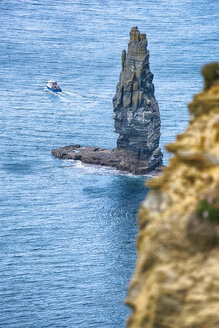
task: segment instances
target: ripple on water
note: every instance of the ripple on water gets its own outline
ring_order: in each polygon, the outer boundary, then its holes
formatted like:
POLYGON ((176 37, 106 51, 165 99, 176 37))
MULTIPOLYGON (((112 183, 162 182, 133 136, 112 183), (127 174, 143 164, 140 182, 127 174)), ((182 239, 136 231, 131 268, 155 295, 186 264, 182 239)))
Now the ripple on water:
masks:
MULTIPOLYGON (((127 287, 135 262, 136 213, 147 192, 143 182, 149 177, 137 177, 119 172, 113 169, 86 165, 79 162, 60 161, 52 157, 50 149, 70 144, 115 148, 117 135, 113 132, 112 101, 121 68, 120 58, 122 49, 127 48, 130 28, 137 25, 141 31, 147 33, 150 53, 150 63, 162 119, 161 146, 164 150, 164 144, 173 140, 187 125, 187 104, 202 87, 201 66, 207 61, 215 61, 216 38, 218 31, 218 1, 196 1, 196 5, 191 1, 164 0, 160 2, 139 0, 133 1, 67 1, 1 0, 0 5, 1 42, 0 71, 1 94, 0 147, 1 154, 0 175, 1 190, 0 269, 0 301, 1 327, 19 328, 40 327, 116 328, 124 326, 128 310, 123 303, 127 287), (52 78, 63 88, 63 94, 55 94, 45 89, 45 82, 52 78)), ((168 161, 169 155, 164 151, 164 163, 168 161)))

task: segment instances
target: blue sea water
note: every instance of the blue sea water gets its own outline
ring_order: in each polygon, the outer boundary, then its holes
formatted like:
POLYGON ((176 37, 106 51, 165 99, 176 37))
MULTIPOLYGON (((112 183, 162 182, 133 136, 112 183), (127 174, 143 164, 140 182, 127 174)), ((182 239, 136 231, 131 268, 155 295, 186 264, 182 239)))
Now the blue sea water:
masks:
POLYGON ((78 0, 0 0, 1 45, 0 56, 0 132, 0 176, 1 180, 0 203, 0 327, 26 328, 65 327, 124 328, 129 311, 123 303, 136 260, 135 241, 137 230, 136 215, 138 208, 148 191, 144 186, 146 177, 136 177, 119 173, 114 170, 89 166, 67 161, 60 161, 52 157, 51 148, 77 143, 90 146, 115 147, 117 137, 113 131, 112 100, 119 77, 121 52, 128 44, 130 27, 136 26, 147 35, 150 53, 151 70, 154 74, 155 94, 159 104, 162 122, 161 146, 164 151, 164 163, 168 161, 169 156, 164 149, 164 144, 172 141, 188 124, 187 104, 202 87, 201 66, 208 62, 218 60, 218 22, 219 2, 215 0, 168 0, 154 1, 96 0, 92 1, 78 0), (63 89, 63 93, 59 95, 45 90, 45 81, 55 78, 63 89))

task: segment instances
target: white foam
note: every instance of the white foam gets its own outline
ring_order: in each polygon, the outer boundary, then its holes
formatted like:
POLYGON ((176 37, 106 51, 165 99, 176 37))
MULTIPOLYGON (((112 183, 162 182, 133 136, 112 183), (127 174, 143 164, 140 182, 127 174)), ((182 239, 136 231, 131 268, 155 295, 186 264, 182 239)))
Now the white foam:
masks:
POLYGON ((61 167, 75 169, 78 169, 84 171, 88 174, 95 175, 119 175, 132 177, 136 178, 137 177, 148 177, 150 178, 154 176, 150 174, 140 175, 135 175, 131 173, 120 171, 113 167, 104 166, 100 165, 90 164, 80 162, 82 161, 68 160, 64 160, 62 161, 66 164, 61 167))
POLYGON ((65 95, 67 95, 81 99, 87 98, 85 97, 84 97, 76 93, 71 92, 67 91, 66 91, 61 92, 65 95))

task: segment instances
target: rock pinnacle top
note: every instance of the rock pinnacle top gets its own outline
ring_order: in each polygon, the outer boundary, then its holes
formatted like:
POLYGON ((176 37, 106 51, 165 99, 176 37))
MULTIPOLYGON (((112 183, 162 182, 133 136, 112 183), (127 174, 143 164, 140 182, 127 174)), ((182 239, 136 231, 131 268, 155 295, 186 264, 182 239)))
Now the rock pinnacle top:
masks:
POLYGON ((141 34, 139 30, 138 31, 138 27, 132 27, 130 33, 130 42, 138 41, 142 41, 140 40, 144 41, 145 40, 146 42, 146 34, 141 34))

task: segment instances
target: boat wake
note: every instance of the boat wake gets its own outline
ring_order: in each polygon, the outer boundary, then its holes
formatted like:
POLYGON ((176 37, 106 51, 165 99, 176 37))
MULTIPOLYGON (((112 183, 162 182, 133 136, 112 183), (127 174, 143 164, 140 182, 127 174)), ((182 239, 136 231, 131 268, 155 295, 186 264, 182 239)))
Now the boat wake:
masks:
POLYGON ((63 94, 69 96, 75 97, 79 99, 89 99, 87 97, 79 95, 79 94, 67 91, 63 91, 63 94))
POLYGON ((50 90, 45 87, 44 90, 50 94, 64 102, 72 102, 73 100, 76 101, 83 101, 86 103, 92 103, 96 102, 94 98, 95 97, 89 97, 81 95, 75 92, 65 91, 67 90, 62 90, 62 92, 55 92, 51 90, 50 90))

